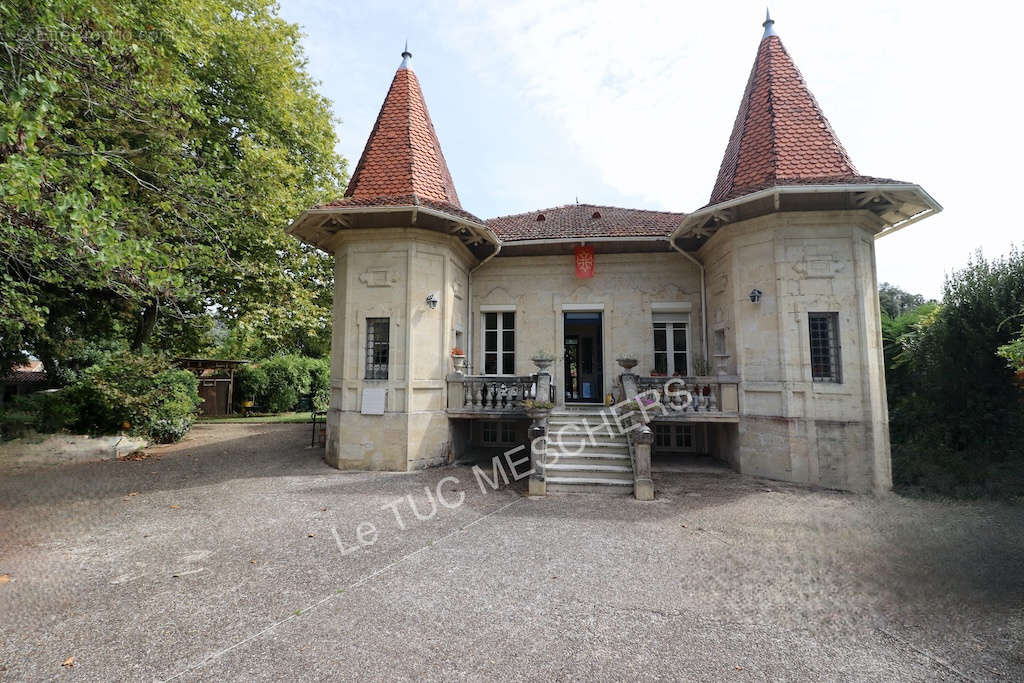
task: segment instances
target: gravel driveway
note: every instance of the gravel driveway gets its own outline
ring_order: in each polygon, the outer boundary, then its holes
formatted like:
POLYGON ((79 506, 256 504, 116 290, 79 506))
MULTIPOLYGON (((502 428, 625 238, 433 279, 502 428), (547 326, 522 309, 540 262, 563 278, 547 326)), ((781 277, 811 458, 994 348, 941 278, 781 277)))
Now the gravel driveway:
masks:
POLYGON ((484 492, 469 468, 451 467, 406 474, 336 472, 308 448, 308 427, 297 425, 199 425, 184 443, 155 449, 145 461, 109 461, 32 469, 0 475, 0 680, 66 680, 479 679, 529 678, 763 680, 1020 680, 1024 675, 1024 514, 1019 507, 866 497, 798 487, 712 470, 656 473, 657 501, 582 495, 528 499, 518 485, 484 492))

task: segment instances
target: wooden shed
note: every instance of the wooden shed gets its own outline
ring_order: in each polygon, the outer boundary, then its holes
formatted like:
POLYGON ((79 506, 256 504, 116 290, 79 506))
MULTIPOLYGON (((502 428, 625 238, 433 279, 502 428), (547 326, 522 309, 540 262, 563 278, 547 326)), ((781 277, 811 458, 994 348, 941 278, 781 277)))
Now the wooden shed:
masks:
POLYGON ((176 362, 180 368, 194 372, 199 381, 198 393, 203 402, 200 408, 200 414, 209 417, 229 415, 232 413, 234 375, 236 368, 249 361, 242 360, 179 358, 176 362))

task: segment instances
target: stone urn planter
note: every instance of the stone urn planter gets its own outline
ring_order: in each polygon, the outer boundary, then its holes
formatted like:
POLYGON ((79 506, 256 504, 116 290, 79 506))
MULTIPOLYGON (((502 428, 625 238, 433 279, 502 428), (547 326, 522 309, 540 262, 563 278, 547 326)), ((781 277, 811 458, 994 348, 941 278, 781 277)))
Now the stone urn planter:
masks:
POLYGON ((551 355, 543 352, 540 352, 531 357, 531 361, 533 362, 540 372, 545 372, 552 364, 555 358, 551 355))
POLYGON ((456 347, 451 350, 451 357, 455 371, 459 374, 462 374, 466 366, 466 356, 464 352, 461 348, 456 347))
POLYGON ((620 358, 615 360, 626 372, 630 372, 638 363, 637 359, 633 358, 620 358))

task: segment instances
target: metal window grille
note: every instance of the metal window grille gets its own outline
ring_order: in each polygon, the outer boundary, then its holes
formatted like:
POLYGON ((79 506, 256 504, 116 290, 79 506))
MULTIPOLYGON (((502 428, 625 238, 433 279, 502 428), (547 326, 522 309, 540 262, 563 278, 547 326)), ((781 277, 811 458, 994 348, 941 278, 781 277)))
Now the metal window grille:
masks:
POLYGON ((812 377, 813 381, 838 383, 842 381, 841 376, 840 351, 838 328, 838 314, 834 312, 827 313, 809 313, 809 330, 812 377))
POLYGON ((367 318, 366 364, 365 379, 388 379, 389 355, 389 318, 367 318))

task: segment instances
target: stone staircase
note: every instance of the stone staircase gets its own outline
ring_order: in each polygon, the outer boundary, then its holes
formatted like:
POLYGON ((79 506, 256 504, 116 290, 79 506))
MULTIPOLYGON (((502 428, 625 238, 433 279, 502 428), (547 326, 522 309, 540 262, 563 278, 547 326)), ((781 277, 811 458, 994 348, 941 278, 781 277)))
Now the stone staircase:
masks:
POLYGON ((592 430, 602 423, 601 407, 585 408, 571 408, 552 413, 548 420, 548 442, 545 472, 547 493, 590 493, 633 494, 634 473, 626 435, 619 432, 613 423, 588 436, 584 430, 592 430), (568 425, 577 425, 578 429, 564 428, 568 425))

